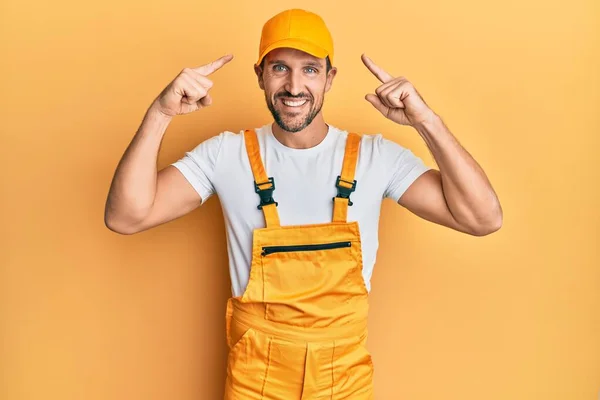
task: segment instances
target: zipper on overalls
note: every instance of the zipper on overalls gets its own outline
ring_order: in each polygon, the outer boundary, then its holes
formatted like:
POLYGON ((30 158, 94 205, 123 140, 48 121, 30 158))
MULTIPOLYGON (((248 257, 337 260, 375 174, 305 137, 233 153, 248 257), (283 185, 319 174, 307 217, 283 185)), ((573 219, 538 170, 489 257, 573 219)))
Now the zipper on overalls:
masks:
POLYGON ((262 256, 264 256, 275 253, 282 252, 310 251, 321 250, 337 249, 338 248, 351 247, 351 242, 345 241, 346 242, 325 243, 327 244, 301 245, 277 246, 267 246, 262 248, 262 256))

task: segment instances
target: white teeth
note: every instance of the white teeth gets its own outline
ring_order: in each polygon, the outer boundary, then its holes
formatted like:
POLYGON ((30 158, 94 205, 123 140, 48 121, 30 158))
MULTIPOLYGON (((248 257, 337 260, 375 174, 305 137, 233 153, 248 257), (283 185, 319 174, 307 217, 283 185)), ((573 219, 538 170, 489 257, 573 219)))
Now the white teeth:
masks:
POLYGON ((295 107, 301 106, 305 104, 307 101, 308 100, 296 101, 291 101, 283 100, 282 98, 282 101, 286 106, 295 107))

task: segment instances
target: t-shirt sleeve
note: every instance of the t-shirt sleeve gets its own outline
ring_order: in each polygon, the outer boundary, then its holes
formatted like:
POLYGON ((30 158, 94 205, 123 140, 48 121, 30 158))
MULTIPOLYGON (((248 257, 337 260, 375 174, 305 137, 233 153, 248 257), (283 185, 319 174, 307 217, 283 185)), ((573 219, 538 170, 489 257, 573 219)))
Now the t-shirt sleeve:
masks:
POLYGON ((214 136, 202 142, 190 151, 187 151, 183 157, 171 164, 179 170, 189 182, 201 197, 203 205, 215 192, 214 183, 215 172, 223 138, 223 132, 220 135, 214 136))
POLYGON ((384 198, 390 198, 397 202, 404 193, 416 179, 424 173, 432 168, 424 164, 423 160, 414 154, 411 150, 380 136, 379 141, 380 154, 388 177, 387 181, 388 183, 384 193, 384 198))

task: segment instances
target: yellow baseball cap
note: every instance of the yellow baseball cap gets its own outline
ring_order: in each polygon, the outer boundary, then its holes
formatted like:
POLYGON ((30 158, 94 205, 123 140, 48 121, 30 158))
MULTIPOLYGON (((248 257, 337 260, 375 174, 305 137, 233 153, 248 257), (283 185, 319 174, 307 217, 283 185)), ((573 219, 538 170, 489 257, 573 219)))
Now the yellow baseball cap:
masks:
POLYGON ((333 42, 332 37, 322 18, 314 13, 300 9, 291 9, 282 12, 276 15, 267 21, 263 27, 262 32, 259 49, 259 56, 256 66, 260 64, 267 53, 277 48, 291 48, 303 51, 319 58, 324 58, 329 56, 331 64, 333 64, 333 42))

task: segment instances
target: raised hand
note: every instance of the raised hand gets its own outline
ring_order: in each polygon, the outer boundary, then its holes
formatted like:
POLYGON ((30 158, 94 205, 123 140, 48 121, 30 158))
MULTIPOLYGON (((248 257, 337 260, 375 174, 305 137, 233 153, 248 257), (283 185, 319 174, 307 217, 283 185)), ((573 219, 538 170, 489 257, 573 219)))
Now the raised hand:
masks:
POLYGON ((233 59, 233 55, 229 54, 205 65, 193 68, 184 68, 179 74, 159 95, 155 100, 153 104, 159 111, 168 116, 171 116, 187 114, 208 106, 213 102, 208 92, 214 83, 206 77, 219 69, 224 65, 233 59))
POLYGON ((365 65, 382 83, 375 91, 376 94, 368 94, 364 97, 369 102, 387 118, 399 124, 413 126, 426 120, 435 114, 427 105, 415 88, 405 77, 399 77, 395 78, 373 62, 370 58, 364 54, 360 57, 365 65))

